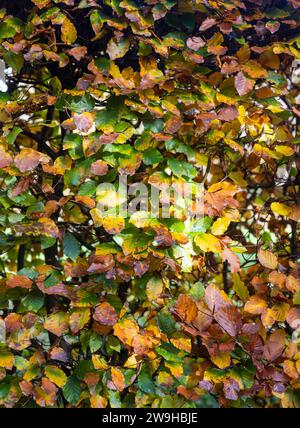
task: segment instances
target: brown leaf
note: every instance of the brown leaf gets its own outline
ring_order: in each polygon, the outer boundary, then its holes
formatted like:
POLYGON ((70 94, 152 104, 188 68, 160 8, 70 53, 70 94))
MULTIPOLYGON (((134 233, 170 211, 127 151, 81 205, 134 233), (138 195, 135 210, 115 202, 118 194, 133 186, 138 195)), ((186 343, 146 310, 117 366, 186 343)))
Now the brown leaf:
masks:
POLYGON ((24 288, 31 288, 33 283, 31 279, 25 276, 21 275, 13 275, 6 281, 7 288, 13 288, 17 287, 24 288))
POLYGON ((86 133, 92 128, 94 121, 93 115, 92 114, 88 112, 84 112, 79 115, 75 115, 74 118, 74 125, 75 123, 77 129, 81 132, 86 133))
POLYGON ((240 330, 242 326, 241 315, 237 309, 232 303, 224 291, 218 289, 218 287, 212 284, 206 288, 205 293, 205 300, 209 309, 211 310, 214 318, 219 325, 225 332, 231 336, 236 336, 240 330))
POLYGON ((0 147, 0 168, 8 167, 13 161, 12 156, 6 151, 5 150, 1 145, 0 147))
POLYGON ((206 43, 201 37, 197 37, 196 36, 188 38, 186 43, 188 48, 194 51, 196 51, 205 46, 206 44, 206 43))
POLYGON ((35 150, 30 148, 23 148, 20 153, 16 156, 14 160, 15 164, 20 171, 22 172, 31 171, 37 167, 40 163, 45 164, 49 162, 50 158, 46 155, 35 150))
POLYGON ((296 307, 290 309, 287 315, 286 320, 292 329, 297 330, 300 328, 300 308, 296 307))
POLYGON ((225 247, 221 254, 222 258, 222 261, 228 261, 229 265, 230 265, 231 271, 232 273, 236 273, 240 271, 241 270, 240 265, 240 261, 237 255, 231 251, 228 247, 225 247))
POLYGON ((285 334, 284 330, 277 330, 269 336, 264 347, 264 352, 263 354, 266 359, 271 362, 275 360, 279 357, 280 357, 284 348, 285 342, 285 334))
POLYGON ((195 304, 194 300, 189 297, 185 295, 181 294, 178 299, 174 307, 175 312, 181 320, 186 322, 187 323, 191 323, 196 317, 198 312, 196 302, 195 304))
POLYGON ((216 25, 217 21, 213 18, 207 17, 201 24, 199 28, 199 31, 204 31, 216 25))
POLYGON ((118 316, 115 310, 109 303, 105 302, 103 302, 95 308, 95 313, 94 311, 93 317, 96 321, 104 325, 109 326, 113 326, 117 323, 118 319, 118 316))
POLYGON ((90 309, 88 308, 79 308, 74 311, 70 316, 70 328, 73 333, 77 334, 88 322, 90 318, 90 309))
POLYGON ((85 46, 80 46, 67 50, 68 54, 72 56, 78 61, 79 61, 84 57, 86 56, 87 52, 87 47, 85 46))
POLYGON ((234 106, 229 106, 221 109, 218 114, 218 119, 224 121, 231 121, 238 117, 239 114, 237 108, 234 106))
POLYGON ((239 95, 242 96, 247 94, 253 89, 255 82, 255 80, 250 79, 246 78, 244 74, 241 72, 239 72, 235 77, 234 81, 235 87, 239 95))
POLYGON ((91 172, 94 174, 99 176, 106 175, 108 171, 108 164, 105 162, 101 160, 96 160, 98 161, 93 162, 91 166, 91 172))
POLYGON ((263 312, 267 307, 267 303, 265 299, 259 296, 255 295, 253 296, 251 296, 249 300, 246 303, 244 309, 245 311, 250 313, 253 314, 262 314, 263 312))

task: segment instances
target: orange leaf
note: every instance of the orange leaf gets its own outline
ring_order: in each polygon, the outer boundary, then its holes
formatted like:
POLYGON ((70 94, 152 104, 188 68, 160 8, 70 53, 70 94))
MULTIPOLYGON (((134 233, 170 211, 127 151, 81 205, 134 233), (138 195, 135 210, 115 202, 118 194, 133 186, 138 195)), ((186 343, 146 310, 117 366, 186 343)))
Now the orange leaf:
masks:
POLYGON ((278 262, 277 256, 275 255, 271 252, 260 248, 258 252, 258 259, 261 264, 265 267, 271 269, 276 269, 278 262))

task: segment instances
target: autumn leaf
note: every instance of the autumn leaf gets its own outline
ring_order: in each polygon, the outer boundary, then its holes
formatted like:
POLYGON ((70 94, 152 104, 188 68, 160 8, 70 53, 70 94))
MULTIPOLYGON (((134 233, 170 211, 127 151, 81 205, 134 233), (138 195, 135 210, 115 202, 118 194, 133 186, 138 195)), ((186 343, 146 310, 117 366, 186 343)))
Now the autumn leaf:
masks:
POLYGON ((90 316, 90 312, 89 308, 81 308, 83 309, 78 309, 71 313, 70 318, 69 317, 70 328, 73 333, 77 333, 88 323, 90 316))
POLYGON ((212 235, 208 233, 202 233, 198 235, 197 235, 194 240, 196 245, 198 245, 202 251, 207 252, 212 251, 210 252, 220 253, 221 251, 221 244, 219 240, 215 237, 212 235))
POLYGON ((49 331, 57 336, 61 336, 68 331, 69 327, 69 315, 64 312, 57 312, 53 314, 52 314, 46 318, 44 325, 45 329, 49 331))
POLYGON ((255 80, 249 79, 241 72, 239 72, 235 77, 234 84, 235 82, 235 87, 237 91, 240 96, 243 96, 247 94, 253 89, 255 82, 255 80))
POLYGON ((0 350, 0 367, 10 370, 13 368, 14 362, 14 357, 13 353, 9 350, 3 347, 1 347, 0 350))
POLYGON ((282 330, 277 330, 270 335, 267 340, 264 349, 264 357, 269 361, 273 361, 277 359, 277 358, 281 356, 284 347, 285 341, 285 332, 282 330))
POLYGON ((33 283, 31 279, 25 276, 19 275, 13 275, 7 280, 6 284, 7 288, 13 288, 18 287, 30 289, 32 287, 33 283))
POLYGON ((111 370, 111 375, 113 384, 114 384, 118 391, 123 391, 126 385, 125 384, 125 379, 123 373, 118 368, 112 367, 111 370))
POLYGON ((206 42, 200 37, 198 37, 194 36, 194 37, 189 38, 186 43, 188 48, 192 49, 193 51, 197 51, 204 46, 205 46, 206 42))
POLYGON ((50 158, 46 155, 35 150, 30 148, 25 148, 20 151, 20 152, 15 158, 14 160, 15 164, 19 170, 23 173, 23 172, 30 171, 34 169, 41 163, 45 164, 49 162, 50 158))
POLYGON ((120 217, 116 217, 108 216, 103 219, 103 226, 107 233, 112 234, 117 234, 121 232, 125 226, 125 222, 124 218, 120 217))
POLYGON ((148 282, 146 286, 146 292, 147 296, 150 301, 155 300, 157 300, 160 296, 163 290, 163 283, 160 277, 152 277, 148 282))
POLYGON ((276 268, 278 264, 278 260, 276 256, 271 252, 267 250, 264 250, 260 248, 258 252, 258 259, 261 264, 265 267, 271 269, 276 269, 276 268))
POLYGON ((66 17, 64 17, 63 22, 61 28, 61 37, 63 42, 67 44, 71 44, 75 42, 77 38, 77 32, 75 27, 71 21, 66 17))
POLYGON ((213 235, 221 235, 225 233, 228 228, 229 224, 230 226, 231 221, 229 218, 225 217, 224 217, 216 220, 213 224, 211 228, 211 231, 213 235))
POLYGON ((0 147, 0 168, 4 168, 7 167, 12 164, 13 160, 11 155, 1 146, 0 147))
POLYGON ((114 334, 125 344, 130 346, 132 343, 134 337, 138 334, 139 330, 139 328, 137 324, 134 320, 128 319, 123 319, 118 322, 118 323, 114 325, 114 334))
POLYGON ((61 388, 65 385, 67 381, 67 377, 65 373, 60 369, 55 366, 51 365, 47 365, 45 369, 45 374, 49 379, 51 381, 56 385, 61 388))
POLYGON ((288 206, 287 205, 275 202, 271 203, 271 210, 275 213, 279 215, 288 216, 291 214, 292 208, 291 208, 288 206))
POLYGON ((249 297, 249 293, 248 289, 243 282, 238 274, 239 273, 233 273, 232 277, 233 281, 233 288, 239 298, 245 302, 247 301, 249 297))
POLYGON ((118 40, 113 38, 109 41, 109 42, 107 46, 107 52, 111 60, 115 60, 124 56, 128 50, 130 46, 130 41, 126 38, 122 38, 118 40))
POLYGON ((98 161, 93 162, 91 166, 91 172, 96 175, 99 176, 105 175, 108 171, 108 167, 107 163, 101 160, 96 160, 98 161))
POLYGON ((79 408, 138 408, 237 407, 286 408, 299 407, 300 354, 297 339, 300 322, 299 215, 299 174, 300 0, 260 1, 104 0, 35 0, 23 2, 4 1, 0 13, 0 226, 1 275, 0 284, 0 407, 79 408))
POLYGON ((118 317, 116 312, 114 308, 108 303, 104 302, 97 306, 96 307, 93 316, 94 319, 98 322, 104 325, 110 326, 114 326, 117 322, 118 321, 118 317))
POLYGON ((262 314, 265 309, 267 308, 267 304, 266 300, 259 296, 255 295, 253 296, 251 296, 247 301, 244 307, 244 310, 252 314, 262 314))
POLYGON ((77 46, 79 47, 75 47, 69 50, 68 49, 68 54, 72 56, 78 61, 79 61, 86 56, 87 52, 87 47, 85 46, 77 46))
POLYGON ((198 312, 196 304, 192 299, 185 295, 180 295, 178 299, 174 308, 175 313, 179 316, 180 319, 188 323, 192 322, 196 317, 198 312))

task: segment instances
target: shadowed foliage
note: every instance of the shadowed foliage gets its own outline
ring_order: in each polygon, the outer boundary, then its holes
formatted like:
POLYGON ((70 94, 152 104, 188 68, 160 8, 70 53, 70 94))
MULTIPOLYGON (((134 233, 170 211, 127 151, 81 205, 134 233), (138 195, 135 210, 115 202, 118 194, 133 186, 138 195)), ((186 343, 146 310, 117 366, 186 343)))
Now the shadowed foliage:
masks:
POLYGON ((300 95, 300 0, 36 0, 16 1, 0 0, 0 202, 0 327, 7 332, 0 345, 0 407, 179 407, 300 407, 300 351, 299 346, 300 312, 300 254, 298 223, 300 219, 300 95), (145 210, 123 217, 112 214, 116 197, 120 195, 119 176, 126 176, 129 184, 140 184, 158 189, 163 203, 167 188, 203 183, 204 211, 201 216, 192 197, 176 215, 170 206, 170 218, 151 217, 145 210), (112 209, 102 213, 98 205, 105 202, 112 209), (101 183, 111 183, 110 191, 101 190, 101 183))

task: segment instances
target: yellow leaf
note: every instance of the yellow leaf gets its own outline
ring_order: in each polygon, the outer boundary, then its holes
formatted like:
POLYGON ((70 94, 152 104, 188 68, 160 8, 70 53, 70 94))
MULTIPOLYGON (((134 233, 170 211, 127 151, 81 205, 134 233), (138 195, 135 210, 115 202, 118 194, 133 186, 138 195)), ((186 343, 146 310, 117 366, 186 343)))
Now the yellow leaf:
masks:
POLYGON ((67 381, 67 377, 65 373, 62 370, 55 366, 51 365, 50 365, 45 368, 45 374, 48 379, 59 387, 61 388, 65 385, 67 381))
POLYGON ((135 227, 139 228, 148 227, 151 223, 154 220, 150 218, 150 214, 146 211, 138 211, 134 213, 133 213, 130 218, 129 223, 133 224, 135 227))
POLYGON ((101 212, 98 208, 94 208, 90 210, 90 214, 93 220, 95 227, 101 227, 103 223, 103 220, 101 212))
POLYGON ((297 372, 296 366, 294 362, 289 360, 285 360, 283 363, 283 369, 284 373, 288 375, 290 377, 294 379, 298 379, 299 377, 298 370, 297 372))
POLYGON ((275 150, 281 154, 285 156, 292 156, 294 153, 294 149, 292 147, 281 145, 279 145, 275 147, 275 150))
POLYGON ((230 178, 238 185, 242 187, 247 187, 248 183, 247 182, 243 177, 243 175, 241 171, 237 171, 229 174, 229 178, 230 178))
POLYGON ((131 319, 123 319, 114 325, 114 335, 118 337, 124 344, 131 346, 134 338, 138 333, 139 331, 139 327, 135 320, 131 319))
POLYGON ((277 303, 279 304, 275 304, 272 308, 268 308, 264 310, 261 316, 261 319, 263 324, 265 328, 270 328, 276 321, 279 322, 283 322, 285 321, 290 308, 290 306, 286 303, 277 303))
POLYGON ((178 337, 171 339, 171 343, 178 349, 183 350, 189 353, 189 351, 190 353, 192 348, 191 339, 187 337, 178 337))
POLYGON ((218 218, 213 224, 211 228, 211 231, 213 235, 221 235, 225 233, 228 228, 228 227, 231 222, 231 220, 230 219, 226 217, 221 217, 223 218, 218 218))
POLYGON ((126 361, 124 365, 125 368, 136 368, 138 366, 138 362, 136 358, 136 354, 135 356, 134 354, 130 356, 126 361))
POLYGON ((230 353, 228 352, 221 352, 216 356, 211 356, 211 360, 218 368, 223 369, 229 366, 231 362, 230 353))
POLYGON ((100 355, 93 354, 92 357, 92 361, 95 368, 95 369, 100 370, 107 370, 108 368, 109 367, 104 358, 99 356, 100 355))
POLYGON ((194 240, 195 244, 200 247, 201 250, 205 252, 211 252, 220 253, 222 248, 220 242, 216 237, 211 234, 207 233, 202 233, 198 235, 197 235, 194 240))
POLYGON ((267 303, 263 298, 256 295, 252 296, 251 296, 249 300, 246 303, 244 309, 245 311, 250 313, 253 314, 262 314, 263 312, 267 307, 267 303))
POLYGON ((61 29, 61 38, 63 42, 67 44, 71 44, 75 42, 77 38, 77 32, 75 27, 69 19, 65 17, 62 24, 61 29))
POLYGON ((276 202, 272 202, 274 203, 271 203, 271 210, 276 214, 284 216, 288 216, 291 214, 292 210, 292 208, 284 204, 276 202))
POLYGON ((103 226, 107 233, 112 234, 117 234, 121 232, 125 226, 125 221, 123 217, 116 217, 108 216, 104 218, 103 222, 103 226))

